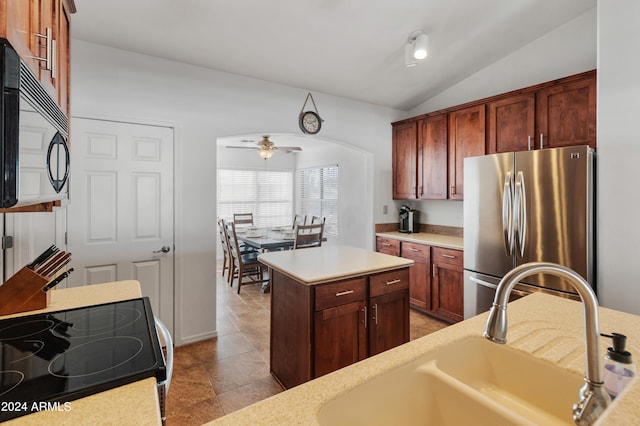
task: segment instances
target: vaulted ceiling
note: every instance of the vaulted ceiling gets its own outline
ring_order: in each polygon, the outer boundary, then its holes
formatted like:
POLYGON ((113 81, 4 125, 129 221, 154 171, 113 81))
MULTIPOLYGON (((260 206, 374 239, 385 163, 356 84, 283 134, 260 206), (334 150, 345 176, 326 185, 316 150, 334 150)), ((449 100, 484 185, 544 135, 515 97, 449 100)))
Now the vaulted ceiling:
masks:
POLYGON ((410 109, 494 62, 596 6, 595 0, 269 0, 75 0, 78 12, 72 19, 73 38, 300 88, 405 110, 410 109), (405 67, 404 48, 410 33, 420 29, 429 35, 429 57, 416 67, 405 67))

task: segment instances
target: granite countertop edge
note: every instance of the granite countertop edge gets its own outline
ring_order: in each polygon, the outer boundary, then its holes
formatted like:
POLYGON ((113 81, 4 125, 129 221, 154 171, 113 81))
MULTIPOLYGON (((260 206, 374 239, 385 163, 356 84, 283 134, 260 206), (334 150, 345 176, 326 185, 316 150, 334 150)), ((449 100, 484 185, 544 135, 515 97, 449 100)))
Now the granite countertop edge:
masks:
POLYGON ((464 241, 463 237, 430 233, 403 233, 396 231, 390 231, 388 232, 377 232, 375 235, 379 237, 384 237, 413 243, 426 244, 433 246, 459 250, 464 250, 464 241))

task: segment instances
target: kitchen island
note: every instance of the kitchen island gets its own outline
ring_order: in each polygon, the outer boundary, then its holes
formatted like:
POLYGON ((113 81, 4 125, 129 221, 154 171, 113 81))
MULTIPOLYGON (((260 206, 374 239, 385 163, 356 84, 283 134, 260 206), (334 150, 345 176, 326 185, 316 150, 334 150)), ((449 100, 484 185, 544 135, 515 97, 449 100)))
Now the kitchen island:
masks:
POLYGON ((325 245, 321 247, 260 254, 259 260, 270 268, 271 300, 270 368, 272 374, 284 388, 290 388, 409 341, 409 267, 414 261, 354 247, 325 245))
MULTIPOLYGON (((82 398, 70 401, 67 410, 42 411, 10 420, 4 424, 17 425, 64 425, 100 424, 119 425, 129 424, 144 425, 161 425, 156 379, 151 377, 82 398)), ((97 284, 65 289, 51 289, 49 305, 45 309, 4 316, 1 319, 69 309, 142 297, 139 281, 120 281, 111 283, 97 284)))
MULTIPOLYGON (((213 425, 270 425, 319 424, 318 413, 326 403, 379 376, 418 359, 428 353, 471 336, 480 337, 484 330, 487 317, 484 313, 431 334, 301 385, 209 423, 213 425)), ((582 303, 548 295, 536 293, 510 303, 508 307, 509 327, 507 338, 507 346, 582 376, 585 368, 584 345, 583 308, 582 303)), ((596 425, 636 425, 640 423, 640 380, 636 377, 619 397, 612 403, 598 420, 596 425)), ((640 353, 640 317, 599 307, 600 331, 604 333, 617 332, 627 335, 627 349, 633 354, 636 362, 640 353)), ((600 346, 602 360, 610 340, 601 337, 600 346)), ((578 387, 569 398, 575 403, 578 399, 578 387)), ((546 389, 552 395, 556 388, 552 381, 546 389)), ((571 406, 567 410, 570 422, 571 406)), ((468 353, 469 358, 475 357, 473 353, 468 353)), ((459 407, 468 411, 470 407, 459 407)))

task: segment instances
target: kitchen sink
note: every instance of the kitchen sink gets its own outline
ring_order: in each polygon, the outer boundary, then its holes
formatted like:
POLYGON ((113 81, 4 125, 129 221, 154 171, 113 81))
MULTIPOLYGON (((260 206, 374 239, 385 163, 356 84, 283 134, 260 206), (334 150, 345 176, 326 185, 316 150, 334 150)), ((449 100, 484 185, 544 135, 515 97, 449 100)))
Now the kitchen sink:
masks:
POLYGON ((432 351, 412 362, 380 375, 345 392, 324 404, 319 411, 318 420, 321 425, 351 425, 356 424, 379 425, 397 424, 416 425, 450 425, 471 424, 478 425, 519 424, 572 425, 572 405, 578 401, 578 392, 584 381, 582 376, 507 346, 493 343, 481 337, 469 337, 432 351))

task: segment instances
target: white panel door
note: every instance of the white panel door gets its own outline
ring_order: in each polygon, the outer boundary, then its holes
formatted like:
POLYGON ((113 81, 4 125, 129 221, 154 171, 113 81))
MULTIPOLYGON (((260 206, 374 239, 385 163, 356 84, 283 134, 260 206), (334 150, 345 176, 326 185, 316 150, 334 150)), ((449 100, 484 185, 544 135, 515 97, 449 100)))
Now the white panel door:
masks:
POLYGON ((68 247, 73 256, 72 266, 76 269, 69 279, 69 286, 74 286, 132 279, 140 281, 143 295, 150 298, 154 313, 173 331, 174 287, 173 171, 173 128, 88 119, 72 118, 70 194, 68 247))

